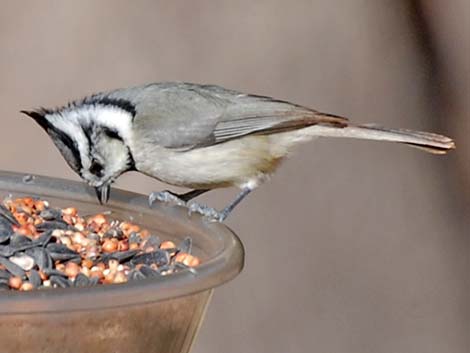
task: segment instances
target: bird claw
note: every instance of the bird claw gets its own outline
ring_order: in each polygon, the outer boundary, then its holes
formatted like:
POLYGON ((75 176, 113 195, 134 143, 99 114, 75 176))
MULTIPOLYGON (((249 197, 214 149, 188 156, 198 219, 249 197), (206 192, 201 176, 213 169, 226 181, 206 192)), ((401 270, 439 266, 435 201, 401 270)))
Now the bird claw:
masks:
POLYGON ((168 191, 162 191, 160 192, 153 192, 149 195, 148 199, 149 207, 152 207, 156 200, 164 203, 169 203, 174 204, 180 206, 185 206, 187 202, 185 202, 170 192, 168 191))
POLYGON ((203 216, 214 222, 223 222, 227 216, 224 212, 220 212, 213 208, 193 202, 188 205, 188 215, 195 213, 201 214, 203 216))

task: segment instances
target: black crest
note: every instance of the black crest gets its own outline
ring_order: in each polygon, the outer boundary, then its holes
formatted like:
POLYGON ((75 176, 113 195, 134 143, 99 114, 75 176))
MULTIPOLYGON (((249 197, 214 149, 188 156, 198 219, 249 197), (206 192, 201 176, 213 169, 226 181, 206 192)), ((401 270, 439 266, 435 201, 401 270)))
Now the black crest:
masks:
POLYGON ((40 108, 42 109, 30 111, 22 110, 21 113, 25 114, 33 119, 45 130, 61 153, 68 164, 76 172, 80 174, 82 166, 79 149, 75 141, 67 134, 53 125, 45 116, 51 113, 50 110, 40 108))
POLYGON ((74 104, 79 105, 86 105, 105 106, 118 108, 125 111, 129 113, 134 117, 137 114, 135 105, 130 102, 129 100, 112 98, 108 96, 105 96, 98 94, 83 99, 83 100, 74 104))
POLYGON ((54 114, 61 114, 61 113, 85 106, 96 106, 117 108, 127 112, 133 116, 134 118, 137 113, 135 105, 130 102, 129 100, 117 98, 112 98, 106 95, 100 94, 95 94, 88 97, 83 98, 83 99, 71 102, 64 106, 55 108, 54 109, 40 108, 36 110, 29 111, 23 110, 20 112, 29 116, 35 120, 41 125, 40 121, 44 116, 54 114))

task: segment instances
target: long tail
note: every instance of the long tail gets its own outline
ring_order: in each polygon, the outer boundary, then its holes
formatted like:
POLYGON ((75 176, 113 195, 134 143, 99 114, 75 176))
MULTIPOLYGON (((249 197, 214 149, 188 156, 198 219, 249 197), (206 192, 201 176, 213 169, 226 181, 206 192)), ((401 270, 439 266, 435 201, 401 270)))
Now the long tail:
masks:
POLYGON ((315 135, 319 136, 334 137, 341 137, 362 139, 386 141, 402 143, 436 154, 445 154, 450 150, 455 149, 455 144, 453 140, 445 136, 437 134, 403 129, 390 129, 373 125, 351 125, 349 124, 345 127, 339 127, 319 125, 309 128, 314 130, 315 135))

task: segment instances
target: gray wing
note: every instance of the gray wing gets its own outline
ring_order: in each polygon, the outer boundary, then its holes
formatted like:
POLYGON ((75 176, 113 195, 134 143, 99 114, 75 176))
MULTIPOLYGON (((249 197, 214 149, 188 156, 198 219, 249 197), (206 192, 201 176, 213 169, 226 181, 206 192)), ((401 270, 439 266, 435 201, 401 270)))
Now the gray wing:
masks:
POLYGON ((343 118, 314 111, 304 107, 262 96, 249 95, 217 86, 182 83, 159 83, 132 89, 115 91, 108 94, 111 98, 128 99, 136 104, 137 113, 134 120, 135 129, 142 135, 138 138, 147 138, 167 148, 188 149, 213 145, 252 134, 269 134, 297 129, 316 124, 325 124, 345 127, 347 120, 343 118))
POLYGON ((247 95, 238 97, 235 103, 229 106, 217 124, 211 136, 213 143, 218 143, 248 135, 256 134, 261 135, 266 135, 294 130, 317 124, 341 127, 347 126, 347 119, 333 115, 321 113, 304 107, 287 102, 276 100, 269 97, 247 95))

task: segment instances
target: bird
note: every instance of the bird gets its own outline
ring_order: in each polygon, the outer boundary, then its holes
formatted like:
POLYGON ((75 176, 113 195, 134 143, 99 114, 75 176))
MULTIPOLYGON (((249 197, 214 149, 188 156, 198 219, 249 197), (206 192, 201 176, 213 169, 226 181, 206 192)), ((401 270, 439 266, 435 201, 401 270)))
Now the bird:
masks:
POLYGON ((442 135, 405 129, 391 129, 372 124, 355 124, 342 116, 325 113, 300 105, 262 95, 248 94, 214 85, 183 82, 160 82, 93 94, 56 108, 43 108, 20 111, 34 120, 45 130, 68 164, 82 179, 95 189, 99 202, 103 204, 108 201, 111 186, 120 175, 129 171, 137 171, 171 185, 188 188, 188 192, 180 194, 169 191, 152 192, 149 196, 149 207, 157 200, 188 206, 189 212, 196 212, 213 220, 222 222, 247 195, 269 179, 292 149, 298 145, 318 137, 337 137, 395 142, 409 145, 436 154, 444 154, 456 146, 452 139, 442 135), (233 186, 239 188, 240 192, 224 209, 219 210, 191 201, 195 197, 214 189, 233 186))

